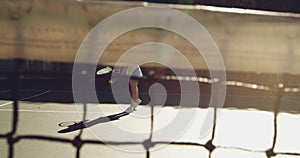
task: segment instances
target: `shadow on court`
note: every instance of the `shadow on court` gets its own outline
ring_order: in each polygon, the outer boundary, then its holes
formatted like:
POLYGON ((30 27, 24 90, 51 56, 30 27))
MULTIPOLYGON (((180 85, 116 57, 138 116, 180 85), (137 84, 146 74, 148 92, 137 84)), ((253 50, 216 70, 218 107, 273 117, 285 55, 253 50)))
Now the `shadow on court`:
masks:
POLYGON ((117 120, 122 117, 126 116, 130 113, 124 112, 120 112, 122 113, 119 113, 107 116, 101 117, 98 118, 90 121, 88 120, 83 121, 67 126, 68 127, 57 132, 60 133, 67 133, 82 129, 91 127, 98 124, 103 123, 104 123, 117 120))

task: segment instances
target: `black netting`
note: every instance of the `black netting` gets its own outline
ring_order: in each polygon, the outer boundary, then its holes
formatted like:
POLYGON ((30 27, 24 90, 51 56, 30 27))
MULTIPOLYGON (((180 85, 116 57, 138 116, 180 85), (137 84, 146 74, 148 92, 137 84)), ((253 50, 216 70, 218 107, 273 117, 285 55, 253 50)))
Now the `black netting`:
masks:
MULTIPOLYGON (((271 157, 275 156, 279 154, 284 155, 293 155, 300 156, 300 153, 280 152, 275 152, 274 149, 276 145, 277 141, 277 132, 278 134, 277 126, 278 122, 277 118, 282 100, 285 96, 291 94, 300 92, 298 88, 289 87, 285 87, 279 84, 275 87, 271 87, 265 86, 260 85, 261 89, 257 89, 258 85, 255 86, 257 91, 270 91, 276 96, 276 100, 273 106, 273 131, 274 129, 272 146, 266 151, 260 150, 254 150, 245 148, 237 147, 232 147, 220 146, 213 144, 215 136, 216 126, 213 126, 213 133, 209 141, 204 144, 195 143, 189 142, 182 142, 152 141, 152 135, 154 124, 154 108, 150 101, 151 109, 151 133, 148 139, 141 142, 134 142, 110 141, 102 142, 98 140, 90 140, 81 138, 83 129, 87 126, 76 126, 75 130, 80 130, 79 134, 72 139, 62 138, 50 136, 32 135, 19 135, 17 131, 19 119, 19 113, 18 92, 18 79, 20 75, 17 70, 13 72, 10 76, 14 84, 12 84, 12 95, 14 96, 13 105, 13 117, 11 131, 5 134, 0 134, 0 139, 5 139, 7 142, 9 152, 8 153, 8 158, 13 158, 15 153, 14 148, 17 143, 24 140, 33 140, 46 141, 57 142, 57 144, 67 143, 68 144, 72 144, 76 150, 76 158, 80 158, 80 152, 84 144, 92 144, 101 146, 110 145, 133 145, 140 144, 144 146, 146 155, 147 158, 151 157, 150 149, 156 145, 169 144, 173 145, 194 146, 203 147, 210 152, 209 157, 211 157, 211 153, 217 148, 224 149, 232 149, 251 152, 264 153, 267 157, 271 157)), ((116 119, 126 114, 119 113, 121 114, 114 115, 107 117, 110 119, 116 119)), ((242 88, 250 88, 252 87, 244 83, 244 84, 238 83, 245 86, 242 88)), ((231 82, 226 83, 229 87, 235 85, 231 82)), ((84 104, 84 112, 86 112, 86 104, 84 104)), ((214 121, 216 122, 216 108, 215 113, 214 121)), ((40 92, 38 95, 42 95, 40 92)))

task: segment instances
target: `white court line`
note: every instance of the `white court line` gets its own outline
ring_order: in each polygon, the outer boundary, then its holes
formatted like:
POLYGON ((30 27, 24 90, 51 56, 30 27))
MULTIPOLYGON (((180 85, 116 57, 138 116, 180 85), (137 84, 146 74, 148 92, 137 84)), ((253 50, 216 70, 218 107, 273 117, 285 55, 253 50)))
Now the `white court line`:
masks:
MULTIPOLYGON (((51 91, 49 90, 32 96, 26 97, 22 99, 19 100, 21 101, 27 99, 33 98, 47 93, 51 91)), ((5 106, 13 103, 13 101, 11 101, 0 105, 0 107, 4 107, 5 106)), ((7 91, 7 90, 6 89, 6 91, 7 91)))
POLYGON ((51 91, 49 89, 48 91, 42 92, 42 93, 31 96, 21 99, 20 101, 27 99, 33 98, 47 93, 51 91))
MULTIPOLYGON (((20 112, 29 112, 44 113, 83 113, 85 112, 73 111, 64 111, 48 110, 17 110, 20 112)), ((0 109, 0 111, 12 112, 14 110, 12 109, 0 109)), ((103 114, 102 112, 87 112, 90 113, 96 113, 103 114)))
POLYGON ((0 105, 0 107, 4 107, 5 106, 13 103, 13 101, 11 101, 0 105))
MULTIPOLYGON (((63 111, 49 110, 17 110, 20 112, 29 112, 44 113, 79 113, 76 111, 63 111)), ((0 109, 0 111, 12 112, 14 110, 12 109, 0 109)))

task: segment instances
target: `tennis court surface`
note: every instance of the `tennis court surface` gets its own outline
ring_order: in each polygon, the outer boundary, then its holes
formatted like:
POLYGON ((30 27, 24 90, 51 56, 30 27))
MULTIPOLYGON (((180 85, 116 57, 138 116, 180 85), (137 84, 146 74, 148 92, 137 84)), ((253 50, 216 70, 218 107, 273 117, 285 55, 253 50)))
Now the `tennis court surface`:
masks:
MULTIPOLYGON (((164 157, 168 156, 175 157, 211 157, 215 158, 228 157, 300 157, 300 139, 299 135, 300 130, 297 125, 300 120, 300 115, 283 112, 266 111, 251 109, 226 108, 218 110, 221 114, 216 120, 217 124, 213 126, 209 133, 204 136, 200 136, 200 131, 203 124, 203 120, 210 109, 204 108, 179 108, 167 106, 158 106, 142 105, 138 107, 136 111, 128 115, 121 112, 130 105, 124 104, 120 105, 114 104, 85 104, 63 103, 41 102, 21 101, 15 102, 8 100, 0 100, 0 111, 0 149, 1 157, 120 157, 164 157), (168 125, 173 123, 179 112, 194 116, 189 125, 178 134, 176 130, 181 129, 169 129, 168 125), (68 127, 59 127, 60 123, 72 121, 80 122, 84 113, 86 118, 93 123, 83 127, 81 123, 68 127), (102 112, 88 110, 96 107, 101 109, 102 112), (116 114, 122 114, 119 117, 111 118, 116 114), (169 131, 161 134, 161 130, 169 131), (176 137, 170 137, 174 135, 175 133, 176 137)), ((174 122, 179 125, 181 122, 174 122)), ((36 97, 40 97, 35 93, 36 97)))
MULTIPOLYGON (((256 7, 248 9, 200 5, 186 4, 184 0, 175 4, 145 2, 72 0, 64 1, 49 0, 31 1, 0 1, 0 32, 1 36, 0 43, 0 158, 51 158, 94 158, 98 157, 159 158, 163 157, 178 158, 242 158, 300 158, 300 86, 299 82, 300 36, 300 14, 288 11, 278 12, 264 10, 251 10, 267 3, 250 2, 256 7), (123 112, 128 106, 129 95, 124 97, 122 92, 113 93, 111 75, 95 75, 98 70, 107 66, 116 67, 118 62, 131 54, 134 62, 143 61, 141 67, 144 77, 139 83, 139 97, 144 102, 132 113, 128 114, 123 112), (122 15, 136 7, 159 8, 149 12, 138 12, 137 17, 131 16, 123 18, 115 23, 106 31, 95 34, 90 32, 97 26, 107 26, 107 19, 113 19, 113 15, 122 15), (225 102, 222 108, 208 108, 211 100, 219 102, 211 98, 213 84, 226 86, 225 102), (160 104, 151 102, 151 89, 152 85, 158 85, 158 91, 165 90, 166 102, 160 104), (226 80, 222 81, 223 76, 215 77, 212 73, 222 73, 219 68, 209 66, 209 61, 223 57, 222 63, 213 63, 226 67, 226 80), (190 98, 199 98, 199 102, 192 105, 181 105, 182 96, 190 98), (170 8, 188 18, 181 21, 177 15, 161 8, 170 8), (199 25, 194 26, 187 23, 189 18, 203 26, 204 30, 198 31, 199 25), (221 54, 212 55, 210 45, 217 46, 221 54), (77 78, 83 78, 79 84, 79 90, 74 89, 74 84, 77 78), (124 31, 118 29, 129 25, 136 29, 124 31), (205 47, 199 51, 194 38, 205 47), (76 60, 83 49, 83 57, 90 60, 76 60), (95 38, 85 46, 88 34, 95 38), (115 95, 120 95, 125 101, 115 101, 115 95), (191 83, 197 86, 181 86, 183 83, 191 83), (106 48, 101 54, 97 54, 100 47, 106 48), (197 94, 192 89, 198 87, 201 93, 197 94), (90 95, 91 90, 95 90, 97 97, 90 95), (148 27, 136 27, 145 22, 148 27), (149 43, 154 43, 153 47, 147 47, 149 43), (77 65, 80 71, 73 71, 77 65), (203 134, 203 127, 209 127, 203 134), (154 23, 150 25, 150 19, 154 19, 154 23), (184 36, 184 31, 192 37, 184 36), (112 39, 108 46, 104 44, 112 39), (119 32, 123 33, 111 38, 119 32), (181 54, 180 58, 173 54, 181 54), (206 38, 204 32, 209 32, 206 38), (83 85, 90 82, 90 86, 83 85), (92 62, 97 57, 98 61, 92 62)), ((273 6, 289 6, 287 2, 272 1, 273 6)), ((163 95, 154 93, 158 99, 163 95)), ((244 6, 250 4, 243 1, 244 6)))

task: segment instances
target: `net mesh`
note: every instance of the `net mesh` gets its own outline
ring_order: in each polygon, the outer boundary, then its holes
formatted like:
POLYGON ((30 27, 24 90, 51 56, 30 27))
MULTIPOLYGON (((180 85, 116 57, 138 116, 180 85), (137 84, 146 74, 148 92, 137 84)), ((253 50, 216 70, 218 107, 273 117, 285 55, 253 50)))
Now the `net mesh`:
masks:
MULTIPOLYGON (((279 84, 277 88, 273 89, 267 86, 260 85, 261 89, 257 90, 264 90, 273 91, 276 96, 276 100, 273 106, 273 132, 272 146, 270 146, 268 150, 254 150, 240 147, 236 147, 218 146, 213 143, 215 138, 216 129, 216 125, 215 123, 213 127, 211 138, 207 142, 203 144, 199 143, 187 142, 181 142, 153 141, 152 137, 154 125, 154 106, 151 106, 151 123, 150 134, 149 138, 141 142, 119 141, 109 141, 103 142, 98 140, 86 139, 82 139, 82 135, 83 129, 81 129, 78 135, 71 139, 50 136, 34 135, 19 135, 17 132, 19 120, 19 100, 14 98, 13 103, 13 118, 11 127, 11 131, 5 134, 0 134, 0 139, 7 140, 8 150, 8 157, 11 158, 15 157, 15 152, 14 148, 17 143, 24 140, 34 140, 55 142, 58 144, 72 144, 76 151, 75 157, 77 158, 81 157, 80 153, 84 144, 90 144, 102 146, 111 145, 142 145, 145 149, 146 157, 150 158, 151 154, 150 150, 156 145, 165 145, 169 144, 174 145, 190 146, 199 147, 205 148, 209 153, 209 157, 212 157, 212 152, 216 149, 231 149, 250 152, 259 153, 263 153, 267 157, 273 157, 279 154, 282 155, 289 155, 300 156, 300 153, 286 152, 275 152, 274 149, 276 145, 277 141, 278 129, 278 116, 279 110, 281 103, 283 97, 288 94, 298 92, 299 89, 295 88, 290 88, 284 87, 279 84)), ((17 96, 18 94, 18 87, 13 87, 12 95, 17 96)), ((255 88, 255 86, 244 84, 238 83, 238 85, 243 86, 249 88, 255 88)), ((215 107, 214 114, 214 121, 216 124, 216 115, 217 110, 215 107)), ((234 86, 233 82, 228 80, 227 85, 230 86, 234 86)), ((86 107, 88 106, 84 103, 84 113, 86 113, 86 107)), ((47 93, 46 91, 40 95, 47 93)), ((38 96, 37 94, 32 97, 38 96)))

